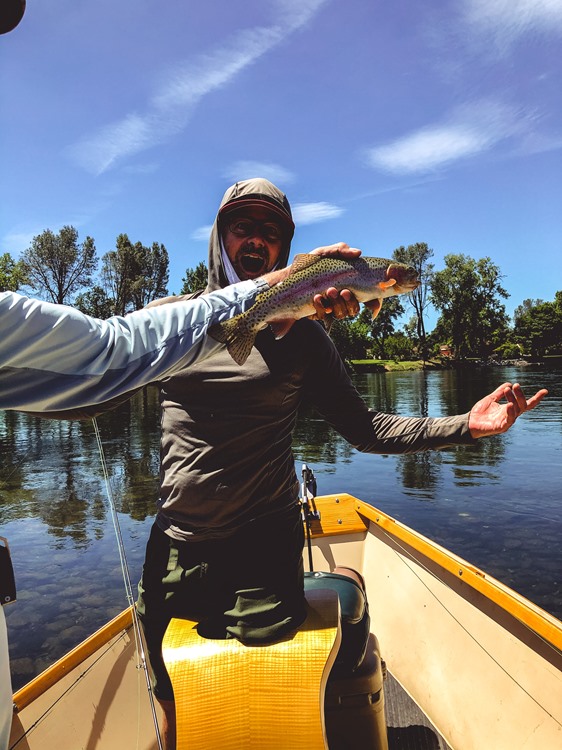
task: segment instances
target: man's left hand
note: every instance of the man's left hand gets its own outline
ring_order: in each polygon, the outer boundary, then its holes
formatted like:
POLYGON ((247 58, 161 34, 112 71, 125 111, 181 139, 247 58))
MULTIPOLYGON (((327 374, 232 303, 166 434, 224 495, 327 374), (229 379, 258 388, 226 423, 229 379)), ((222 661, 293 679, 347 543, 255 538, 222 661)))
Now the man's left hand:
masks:
POLYGON ((479 438, 504 433, 511 427, 519 416, 526 411, 534 409, 549 392, 545 389, 541 389, 533 396, 527 400, 519 384, 504 383, 493 392, 482 399, 473 406, 469 416, 469 427, 472 438, 479 438), (506 399, 506 403, 500 403, 502 399, 506 399))

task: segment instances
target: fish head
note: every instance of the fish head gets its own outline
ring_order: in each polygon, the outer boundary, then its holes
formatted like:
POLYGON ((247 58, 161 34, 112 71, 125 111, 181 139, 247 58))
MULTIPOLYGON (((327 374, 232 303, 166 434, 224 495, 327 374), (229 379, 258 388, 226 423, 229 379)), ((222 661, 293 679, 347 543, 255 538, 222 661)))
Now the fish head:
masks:
POLYGON ((395 282, 392 288, 393 294, 400 294, 414 291, 421 283, 418 277, 417 271, 411 266, 393 261, 388 266, 386 270, 386 280, 395 282))

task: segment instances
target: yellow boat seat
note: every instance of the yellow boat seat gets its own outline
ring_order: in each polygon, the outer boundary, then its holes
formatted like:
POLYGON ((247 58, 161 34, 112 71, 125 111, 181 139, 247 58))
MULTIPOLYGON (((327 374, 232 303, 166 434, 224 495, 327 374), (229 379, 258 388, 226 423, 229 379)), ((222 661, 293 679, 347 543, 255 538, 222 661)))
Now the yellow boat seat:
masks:
POLYGON ((216 748, 223 750, 312 750, 327 748, 324 714, 325 689, 329 674, 337 654, 341 637, 338 594, 328 589, 306 591, 308 617, 298 631, 273 644, 247 646, 234 639, 217 640, 204 638, 198 634, 196 621, 173 618, 170 622, 163 641, 163 657, 173 685, 176 705, 177 750, 208 750, 216 748))

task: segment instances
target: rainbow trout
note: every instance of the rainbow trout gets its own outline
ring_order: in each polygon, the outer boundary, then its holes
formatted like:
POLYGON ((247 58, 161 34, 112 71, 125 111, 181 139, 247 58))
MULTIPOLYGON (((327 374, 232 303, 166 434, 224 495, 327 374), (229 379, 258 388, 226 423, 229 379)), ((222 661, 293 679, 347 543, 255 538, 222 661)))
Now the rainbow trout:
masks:
POLYGON ((315 314, 315 309, 312 302, 314 295, 324 293, 330 286, 339 290, 348 289, 353 293, 359 302, 370 303, 376 300, 379 304, 370 304, 374 318, 379 313, 383 298, 413 291, 420 284, 416 272, 412 267, 388 259, 362 256, 352 259, 331 258, 308 254, 296 255, 288 278, 258 296, 254 305, 247 311, 211 327, 209 333, 216 340, 225 344, 232 358, 241 366, 247 360, 258 332, 270 325, 277 338, 281 338, 289 329, 292 321, 315 314))

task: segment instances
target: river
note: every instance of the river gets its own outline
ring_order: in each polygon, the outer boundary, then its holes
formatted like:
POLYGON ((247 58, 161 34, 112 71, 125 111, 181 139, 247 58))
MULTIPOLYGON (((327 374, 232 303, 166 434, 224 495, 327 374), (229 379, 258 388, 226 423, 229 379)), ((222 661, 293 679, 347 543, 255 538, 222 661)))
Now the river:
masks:
MULTIPOLYGON (((467 412, 475 401, 505 381, 520 382, 528 395, 545 386, 551 393, 536 410, 523 416, 507 434, 479 441, 477 445, 402 457, 364 455, 355 451, 312 412, 302 412, 293 440, 298 472, 304 461, 316 471, 319 494, 346 491, 376 506, 476 564, 562 620, 562 370, 531 366, 522 368, 494 368, 468 372, 438 371, 356 375, 354 383, 371 408, 406 415, 440 416, 467 412)), ((9 538, 16 574, 19 601, 6 607, 15 690, 127 606, 116 540, 92 423, 47 421, 15 413, 0 413, 0 534, 9 538)), ((118 409, 98 419, 113 494, 133 585, 139 578, 158 488, 159 415, 157 389, 147 389, 118 409)))

